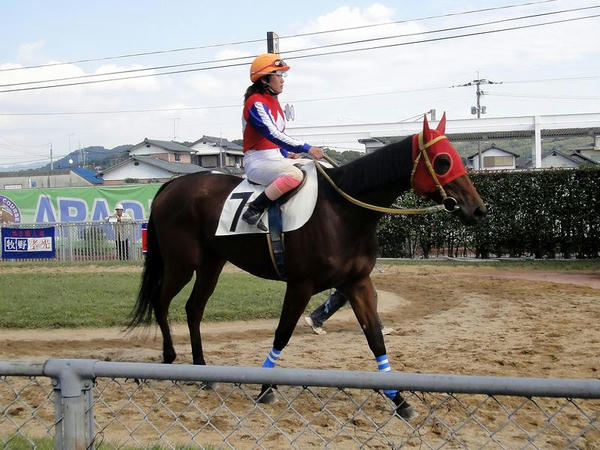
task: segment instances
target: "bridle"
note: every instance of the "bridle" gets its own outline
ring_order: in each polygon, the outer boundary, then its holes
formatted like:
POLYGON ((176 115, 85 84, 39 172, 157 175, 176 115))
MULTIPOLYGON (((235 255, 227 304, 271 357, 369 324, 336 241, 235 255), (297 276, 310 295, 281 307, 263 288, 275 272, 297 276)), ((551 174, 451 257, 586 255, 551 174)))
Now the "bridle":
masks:
MULTIPOLYGON (((428 155, 426 149, 432 146, 443 139, 447 139, 445 135, 439 136, 424 144, 422 131, 418 136, 419 152, 414 160, 411 172, 410 184, 414 191, 413 181, 419 160, 422 155, 426 166, 434 182, 442 197, 442 204, 424 208, 388 208, 369 204, 356 199, 340 189, 325 171, 321 164, 315 160, 315 165, 321 174, 341 196, 350 202, 366 209, 388 214, 395 214, 412 215, 430 213, 445 210, 449 212, 453 212, 459 209, 456 199, 447 195, 443 187, 439 181, 428 155)), ((338 166, 335 161, 326 155, 323 157, 336 168, 338 166)))
POLYGON ((428 148, 434 145, 438 142, 448 138, 444 135, 438 136, 424 144, 423 141, 423 132, 418 133, 418 141, 419 151, 413 163, 410 181, 411 187, 415 188, 413 183, 416 170, 421 157, 423 155, 423 160, 436 187, 442 198, 442 203, 445 210, 452 212, 459 209, 456 199, 447 195, 443 186, 439 181, 426 150, 428 148))

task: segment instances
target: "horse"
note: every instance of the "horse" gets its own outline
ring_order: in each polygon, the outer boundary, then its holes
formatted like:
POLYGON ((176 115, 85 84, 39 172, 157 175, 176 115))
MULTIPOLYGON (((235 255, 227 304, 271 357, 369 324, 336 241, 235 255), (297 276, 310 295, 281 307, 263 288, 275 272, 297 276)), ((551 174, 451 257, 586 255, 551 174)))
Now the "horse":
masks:
MULTIPOLYGON (((203 172, 182 176, 163 184, 155 196, 147 228, 147 253, 137 300, 132 312, 131 327, 151 323, 153 312, 163 337, 163 363, 172 363, 176 357, 167 317, 171 299, 196 275, 192 292, 185 306, 194 364, 204 365, 200 325, 207 302, 214 290, 223 267, 227 261, 258 277, 275 280, 280 279, 270 255, 267 241, 262 234, 215 236, 221 210, 229 194, 242 180, 236 176, 203 172)), ((390 371, 383 337, 376 320, 375 290, 370 277, 377 255, 376 226, 383 213, 366 209, 349 202, 320 174, 318 178, 318 196, 316 206, 308 222, 299 229, 285 233, 285 249, 284 262, 287 275, 285 296, 271 351, 262 367, 274 367, 279 354, 288 343, 298 321, 312 296, 330 288, 338 289, 348 299, 381 370, 390 371)), ((425 116, 422 133, 386 146, 340 167, 328 168, 323 171, 339 189, 359 201, 388 207, 404 192, 410 188, 452 211, 466 224, 476 223, 486 215, 486 208, 471 181, 457 152, 444 136, 445 114, 436 129, 430 128, 425 116)), ((396 406, 396 411, 401 417, 410 418, 416 414, 397 391, 384 391, 396 406)), ((273 386, 263 385, 258 401, 269 403, 274 400, 273 386)))

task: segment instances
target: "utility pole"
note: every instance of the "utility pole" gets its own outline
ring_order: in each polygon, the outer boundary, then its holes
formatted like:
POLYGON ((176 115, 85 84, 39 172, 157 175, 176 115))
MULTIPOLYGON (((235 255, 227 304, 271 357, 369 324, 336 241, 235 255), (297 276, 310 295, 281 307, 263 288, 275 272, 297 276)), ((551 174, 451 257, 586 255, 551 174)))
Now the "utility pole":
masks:
POLYGON ((172 119, 173 121, 173 141, 177 140, 176 139, 176 124, 179 119, 180 121, 180 118, 178 117, 172 119))
POLYGON ((274 32, 270 31, 271 32, 267 32, 267 52, 270 53, 274 53, 279 54, 279 39, 278 35, 274 32))
MULTIPOLYGON (((481 114, 486 114, 487 111, 486 106, 481 106, 481 96, 485 95, 485 91, 481 90, 480 86, 483 84, 502 84, 502 82, 497 82, 488 80, 480 77, 478 70, 477 75, 477 79, 471 81, 467 83, 453 86, 451 87, 457 87, 476 86, 476 106, 471 107, 471 115, 477 115, 477 119, 481 119, 481 114)), ((478 143, 478 166, 479 170, 483 169, 482 163, 481 152, 481 141, 479 138, 478 143)))
POLYGON ((51 176, 53 171, 54 166, 53 161, 53 152, 52 143, 50 143, 50 172, 48 176, 47 183, 48 187, 50 187, 51 180, 51 176))

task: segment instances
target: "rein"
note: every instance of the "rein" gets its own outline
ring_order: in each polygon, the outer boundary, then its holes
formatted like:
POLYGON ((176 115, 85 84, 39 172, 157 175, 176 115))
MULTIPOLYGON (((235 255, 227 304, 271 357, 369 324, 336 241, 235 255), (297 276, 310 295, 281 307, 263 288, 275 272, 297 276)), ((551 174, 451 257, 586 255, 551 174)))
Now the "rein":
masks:
MULTIPOLYGON (((418 142, 420 152, 415 159, 411 173, 410 184, 413 185, 413 180, 420 157, 423 155, 425 164, 436 185, 443 199, 443 204, 424 208, 391 208, 368 204, 357 199, 351 196, 339 188, 326 172, 318 161, 315 161, 315 165, 321 174, 341 196, 350 202, 356 205, 370 210, 388 214, 407 215, 425 214, 445 210, 450 212, 458 208, 455 199, 447 195, 443 187, 439 182, 426 151, 426 149, 443 139, 447 139, 446 136, 439 136, 423 145, 423 132, 418 134, 418 142)), ((326 155, 323 155, 325 159, 334 166, 337 167, 335 161, 326 155)))

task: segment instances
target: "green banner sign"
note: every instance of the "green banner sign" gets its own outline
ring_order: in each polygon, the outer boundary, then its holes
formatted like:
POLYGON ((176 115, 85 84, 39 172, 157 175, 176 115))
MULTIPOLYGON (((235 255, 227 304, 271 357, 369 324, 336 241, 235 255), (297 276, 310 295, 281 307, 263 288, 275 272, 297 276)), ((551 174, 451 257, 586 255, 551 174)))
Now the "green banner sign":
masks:
POLYGON ((94 221, 104 221, 106 217, 114 213, 114 207, 117 203, 121 203, 128 214, 136 220, 147 220, 150 213, 151 201, 162 184, 147 184, 145 185, 103 186, 8 190, 0 190, 0 223, 44 223, 94 221))

